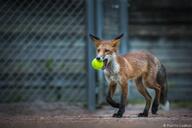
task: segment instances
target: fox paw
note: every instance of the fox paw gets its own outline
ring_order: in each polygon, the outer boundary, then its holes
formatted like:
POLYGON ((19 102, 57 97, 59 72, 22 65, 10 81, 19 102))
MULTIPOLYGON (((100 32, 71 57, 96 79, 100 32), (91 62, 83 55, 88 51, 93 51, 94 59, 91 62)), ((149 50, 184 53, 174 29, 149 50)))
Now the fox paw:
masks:
POLYGON ((153 106, 152 104, 152 109, 151 110, 152 114, 157 114, 159 104, 156 104, 158 103, 154 101, 153 106))
POLYGON ((152 111, 151 109, 152 114, 157 114, 158 109, 158 105, 157 107, 152 107, 152 111))
POLYGON ((138 117, 148 117, 148 113, 140 113, 139 112, 138 117))
POLYGON ((123 114, 119 113, 114 113, 112 117, 120 118, 124 115, 123 114))

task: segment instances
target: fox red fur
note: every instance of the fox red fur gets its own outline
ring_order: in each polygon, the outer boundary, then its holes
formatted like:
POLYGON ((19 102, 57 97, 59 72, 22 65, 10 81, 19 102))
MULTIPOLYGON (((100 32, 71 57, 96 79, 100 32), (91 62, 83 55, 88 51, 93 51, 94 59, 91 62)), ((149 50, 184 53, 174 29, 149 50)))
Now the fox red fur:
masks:
POLYGON ((125 107, 127 103, 128 91, 128 80, 134 80, 136 84, 136 86, 139 92, 145 97, 146 103, 145 107, 143 112, 138 114, 139 117, 147 117, 151 105, 152 99, 146 88, 150 88, 155 90, 155 98, 152 107, 152 113, 155 114, 157 113, 158 107, 160 103, 165 104, 167 101, 167 90, 166 73, 165 68, 160 62, 158 58, 148 52, 141 51, 137 52, 131 52, 125 55, 119 55, 117 51, 118 51, 118 46, 120 42, 120 38, 124 35, 121 35, 111 40, 102 40, 95 36, 90 34, 90 36, 95 44, 96 45, 97 53, 97 59, 100 60, 104 61, 104 71, 105 77, 109 85, 108 95, 107 95, 106 99, 107 101, 111 106, 119 109, 118 112, 113 114, 113 117, 122 117, 124 112, 125 112, 125 107), (115 92, 116 86, 120 86, 122 94, 121 95, 121 99, 120 103, 115 102, 112 98, 115 92))

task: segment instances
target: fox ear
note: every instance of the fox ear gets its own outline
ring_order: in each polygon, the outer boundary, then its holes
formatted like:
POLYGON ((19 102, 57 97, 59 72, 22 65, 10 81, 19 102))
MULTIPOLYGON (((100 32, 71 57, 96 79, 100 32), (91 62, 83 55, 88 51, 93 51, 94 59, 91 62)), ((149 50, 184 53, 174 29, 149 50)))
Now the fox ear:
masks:
POLYGON ((94 42, 97 48, 100 44, 101 40, 97 37, 92 34, 89 34, 90 37, 94 42))
POLYGON ((114 38, 113 40, 120 40, 123 36, 124 34, 122 32, 121 34, 114 38))
POLYGON ((113 47, 117 47, 119 45, 120 41, 120 40, 123 36, 123 33, 113 39, 112 41, 112 45, 113 47))

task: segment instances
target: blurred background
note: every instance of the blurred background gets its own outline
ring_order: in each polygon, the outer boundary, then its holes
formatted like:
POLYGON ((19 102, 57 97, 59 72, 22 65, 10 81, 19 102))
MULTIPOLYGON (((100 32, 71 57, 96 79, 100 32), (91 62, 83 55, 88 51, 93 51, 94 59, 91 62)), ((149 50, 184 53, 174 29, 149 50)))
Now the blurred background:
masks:
MULTIPOLYGON (((87 35, 91 33, 103 39, 110 39, 121 33, 125 34, 121 41, 120 50, 121 54, 132 51, 143 50, 149 51, 158 57, 167 68, 169 89, 168 96, 171 102, 180 102, 187 106, 191 105, 192 97, 192 56, 192 0, 1 0, 0 3, 0 104, 15 103, 32 103, 40 101, 47 103, 63 102, 63 103, 83 106, 92 111, 106 103, 105 99, 107 88, 102 71, 97 72, 92 69, 89 62, 95 57, 95 49, 94 45, 87 35)), ((145 101, 135 88, 134 83, 129 81, 129 100, 132 104, 136 101, 145 101)), ((118 100, 119 92, 114 96, 118 100)))

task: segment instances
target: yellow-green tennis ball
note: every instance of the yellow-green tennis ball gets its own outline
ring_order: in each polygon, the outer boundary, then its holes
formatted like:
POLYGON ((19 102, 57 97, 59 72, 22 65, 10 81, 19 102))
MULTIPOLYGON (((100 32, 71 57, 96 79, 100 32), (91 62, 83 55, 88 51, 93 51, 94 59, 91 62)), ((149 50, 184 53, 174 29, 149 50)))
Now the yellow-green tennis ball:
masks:
POLYGON ((99 70, 103 68, 104 64, 104 62, 102 61, 98 61, 95 57, 92 61, 92 63, 91 63, 93 68, 97 70, 99 70))

